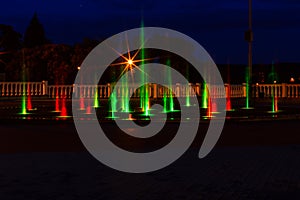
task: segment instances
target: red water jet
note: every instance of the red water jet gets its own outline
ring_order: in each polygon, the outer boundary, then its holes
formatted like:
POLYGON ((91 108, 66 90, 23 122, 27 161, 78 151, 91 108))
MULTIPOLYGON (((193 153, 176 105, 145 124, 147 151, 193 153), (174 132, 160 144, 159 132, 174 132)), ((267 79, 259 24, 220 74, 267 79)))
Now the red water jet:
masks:
POLYGON ((27 84, 27 89, 28 93, 27 100, 27 110, 32 110, 31 96, 30 85, 31 84, 27 84))

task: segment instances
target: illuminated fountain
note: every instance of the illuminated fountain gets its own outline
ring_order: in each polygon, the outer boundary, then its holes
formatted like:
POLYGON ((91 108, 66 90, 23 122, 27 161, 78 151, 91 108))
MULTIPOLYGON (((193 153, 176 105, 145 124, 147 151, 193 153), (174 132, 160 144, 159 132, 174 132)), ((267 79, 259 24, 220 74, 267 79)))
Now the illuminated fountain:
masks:
POLYGON ((114 92, 112 92, 109 98, 109 110, 110 116, 107 117, 113 119, 117 118, 117 116, 115 115, 117 111, 117 98, 114 92))
MULTIPOLYGON (((122 79, 122 90, 121 95, 122 93, 121 100, 122 108, 122 112, 128 113, 130 112, 129 99, 129 95, 128 78, 128 73, 125 74, 125 79, 122 79)), ((131 66, 132 66, 133 62, 130 58, 128 61, 128 65, 131 66)))
POLYGON ((79 104, 80 102, 80 110, 85 110, 85 105, 83 96, 80 96, 79 102, 80 100, 79 104))
POLYGON ((27 90, 25 82, 26 80, 25 73, 26 75, 26 67, 25 62, 24 49, 23 52, 23 58, 22 73, 23 88, 21 89, 23 89, 22 94, 22 98, 21 113, 19 114, 25 115, 29 113, 27 113, 26 96, 26 90, 27 90))
POLYGON ((24 82, 23 83, 23 87, 22 98, 21 113, 21 114, 26 115, 27 113, 26 98, 26 86, 24 82))
POLYGON ((64 91, 63 94, 61 98, 61 108, 60 117, 67 118, 65 117, 69 117, 67 112, 66 101, 66 95, 64 91))
POLYGON ((59 101, 60 101, 58 88, 56 87, 55 102, 55 112, 60 112, 60 106, 59 101))
POLYGON ((232 111, 233 109, 232 108, 230 95, 231 93, 230 85, 229 83, 226 91, 226 111, 232 111))
MULTIPOLYGON (((150 112, 150 105, 149 101, 150 101, 149 97, 148 84, 144 85, 140 88, 140 106, 145 116, 149 116, 150 112)), ((142 20, 141 27, 141 33, 140 37, 141 49, 140 47, 141 54, 141 58, 140 67, 142 72, 146 71, 145 70, 144 66, 145 62, 145 52, 144 45, 145 41, 144 32, 144 24, 142 20)), ((141 81, 144 83, 148 81, 145 73, 142 73, 141 76, 141 81)))
MULTIPOLYGON (((89 114, 87 115, 91 114, 91 109, 92 109, 91 105, 91 101, 89 98, 87 101, 86 113, 84 114, 89 114)), ((95 106, 94 105, 94 107, 95 107, 95 106)))
POLYGON ((26 69, 25 58, 24 49, 22 52, 23 56, 22 73, 22 79, 23 85, 22 98, 21 109, 21 113, 19 114, 25 115, 29 114, 28 111, 32 110, 31 93, 31 87, 30 82, 28 82, 29 77, 28 73, 26 69))
POLYGON ((61 101, 61 111, 60 116, 63 117, 67 117, 68 116, 67 112, 66 103, 66 99, 64 96, 61 101))
MULTIPOLYGON (((186 89, 185 96, 186 94, 186 105, 187 107, 191 106, 190 99, 190 90, 189 85, 186 89)), ((186 77, 188 81, 189 79, 189 67, 186 67, 186 77)))
POLYGON ((27 84, 27 89, 28 93, 27 100, 27 110, 32 110, 31 95, 31 89, 30 84, 27 84))
POLYGON ((163 90, 163 109, 164 113, 167 113, 168 112, 167 101, 167 92, 165 87, 163 90))
POLYGON ((211 108, 212 113, 218 113, 217 104, 215 97, 211 97, 210 99, 211 103, 210 108, 211 106, 210 110, 211 108))
POLYGON ((163 96, 162 100, 163 106, 163 113, 167 113, 178 112, 180 111, 175 109, 174 99, 174 95, 172 89, 171 91, 172 86, 173 85, 166 87, 163 88, 163 96))
POLYGON ((231 92, 230 77, 230 66, 228 63, 227 72, 227 80, 228 84, 226 88, 225 87, 226 97, 226 111, 233 111, 231 103, 231 92))
POLYGON ((190 101, 190 89, 188 86, 186 89, 186 105, 187 107, 191 106, 190 101))
POLYGON ((246 74, 245 76, 246 80, 245 78, 246 82, 246 96, 245 105, 245 109, 250 109, 250 78, 249 69, 248 69, 249 67, 246 68, 246 74))
POLYGON ((166 66, 170 66, 167 69, 167 74, 166 74, 168 81, 168 85, 169 89, 164 90, 164 100, 163 98, 164 104, 163 102, 164 106, 164 110, 167 112, 172 112, 174 111, 174 107, 173 94, 171 88, 172 90, 172 81, 170 69, 171 65, 171 63, 170 59, 168 59, 166 64, 168 65, 166 66), (167 106, 168 104, 168 108, 167 106))
MULTIPOLYGON (((133 68, 133 66, 137 66, 133 63, 138 61, 133 60, 136 56, 138 52, 134 54, 135 55, 131 57, 131 55, 129 51, 127 57, 122 55, 118 52, 115 50, 125 61, 123 62, 113 64, 109 65, 112 67, 117 66, 124 66, 120 75, 119 74, 119 78, 123 76, 125 73, 125 79, 122 79, 121 90, 121 99, 118 100, 118 95, 116 91, 113 91, 119 89, 114 87, 116 86, 112 84, 112 92, 109 97, 109 115, 107 118, 115 119, 117 116, 115 115, 118 110, 118 102, 120 102, 121 110, 122 112, 129 113, 130 111, 129 100, 128 93, 129 95, 128 78, 128 73, 125 72, 127 72, 133 68)), ((114 72, 115 70, 116 69, 112 68, 114 72)), ((118 80, 114 80, 112 81, 116 81, 118 80)), ((112 78, 115 79, 115 77, 112 78)))
MULTIPOLYGON (((114 48, 111 49, 114 51, 124 60, 118 63, 114 63, 110 65, 111 67, 115 66, 119 66, 122 70, 121 74, 117 77, 111 77, 115 80, 111 80, 115 83, 124 75, 121 83, 121 87, 115 88, 114 83, 112 86, 112 91, 117 90, 114 92, 112 92, 109 98, 109 114, 108 118, 113 118, 117 117, 115 112, 118 112, 118 104, 120 107, 120 111, 126 113, 130 114, 129 93, 130 87, 129 89, 128 77, 131 72, 130 71, 134 68, 142 72, 146 71, 145 70, 145 61, 150 59, 145 59, 145 49, 143 48, 144 44, 144 38, 143 21, 142 23, 142 27, 140 35, 140 42, 141 44, 139 49, 132 55, 129 50, 128 41, 126 41, 128 50, 127 55, 123 55, 114 48), (141 59, 136 59, 137 56, 141 59), (119 95, 121 96, 119 99, 119 95)), ((144 84, 138 89, 139 99, 140 97, 138 112, 142 112, 141 116, 150 116, 150 96, 149 91, 150 89, 149 84, 144 84)), ((146 73, 141 73, 141 82, 146 83, 148 82, 148 78, 146 73)), ((112 72, 116 72, 114 68, 112 68, 112 72)), ((135 84, 134 82, 131 84, 135 84)))
POLYGON ((208 118, 211 118, 212 116, 213 111, 212 110, 212 102, 210 96, 208 99, 207 112, 206 114, 208 114, 204 117, 208 118))
POLYGON ((206 82, 203 82, 202 98, 202 108, 208 108, 208 94, 206 82))
POLYGON ((241 108, 243 109, 250 110, 250 109, 254 109, 254 108, 250 106, 251 90, 251 74, 250 74, 251 72, 250 67, 246 67, 245 74, 245 96, 246 94, 245 99, 245 107, 241 108))
MULTIPOLYGON (((153 96, 157 97, 156 92, 157 94, 156 85, 152 87, 151 82, 152 78, 146 73, 148 64, 147 60, 151 60, 151 58, 146 58, 146 49, 144 49, 145 38, 144 37, 143 22, 142 27, 139 33, 140 37, 139 36, 140 48, 134 51, 129 51, 128 41, 124 41, 127 45, 128 53, 121 53, 112 47, 109 47, 119 55, 119 59, 109 65, 110 67, 108 73, 114 74, 112 75, 110 80, 112 84, 109 88, 109 95, 106 118, 111 119, 119 118, 130 119, 134 118, 143 119, 148 119, 151 114, 151 105, 150 98, 153 96), (135 93, 134 97, 140 97, 134 102, 130 100, 130 91, 135 93), (131 79, 136 71, 142 72, 135 79, 131 79), (132 91, 132 85, 136 85, 137 83, 139 86, 136 91, 132 91), (154 94, 152 92, 154 88, 154 94), (139 84, 144 83, 146 84, 139 84)), ((167 59, 165 65, 170 66, 163 71, 166 76, 166 85, 158 92, 163 95, 159 102, 161 102, 163 108, 162 112, 164 113, 181 112, 177 108, 177 99, 174 99, 178 89, 181 93, 186 95, 181 99, 185 100, 183 106, 190 107, 196 105, 191 103, 194 95, 190 84, 182 85, 182 87, 172 85, 172 79, 170 67, 171 67, 171 59, 167 59), (176 88, 176 92, 172 90, 176 88)), ((208 97, 206 83, 204 86, 204 95, 203 106, 207 108, 208 97)), ((175 113, 168 116, 177 116, 175 113)))
MULTIPOLYGON (((208 91, 208 89, 206 89, 207 90, 203 92, 206 93, 206 97, 207 99, 205 100, 206 106, 206 116, 204 116, 204 118, 209 119, 213 117, 213 113, 214 114, 218 113, 217 107, 216 92, 216 88, 214 87, 210 87, 211 91, 208 91)), ((205 87, 207 88, 207 86, 205 87)))
POLYGON ((272 100, 272 112, 274 113, 278 112, 278 98, 274 93, 272 100))
MULTIPOLYGON (((84 101, 86 101, 84 99, 83 88, 81 85, 79 88, 79 100, 80 110, 85 110, 85 105, 84 101)), ((80 66, 77 67, 78 71, 82 68, 80 66)), ((97 89, 96 91, 97 93, 94 95, 98 95, 98 91, 97 89)), ((82 83, 82 80, 81 81, 82 83)))
POLYGON ((278 100, 276 88, 276 84, 275 86, 277 79, 276 81, 277 77, 274 67, 274 63, 272 63, 271 78, 272 81, 274 85, 273 84, 272 91, 272 111, 270 112, 275 113, 279 112, 278 111, 278 100))
POLYGON ((209 94, 206 82, 204 81, 202 85, 202 93, 201 104, 201 108, 205 110, 205 116, 202 117, 205 119, 210 119, 212 116, 212 100, 210 95, 209 94))
POLYGON ((98 94, 98 87, 96 84, 95 88, 94 99, 94 108, 98 108, 99 107, 98 94))

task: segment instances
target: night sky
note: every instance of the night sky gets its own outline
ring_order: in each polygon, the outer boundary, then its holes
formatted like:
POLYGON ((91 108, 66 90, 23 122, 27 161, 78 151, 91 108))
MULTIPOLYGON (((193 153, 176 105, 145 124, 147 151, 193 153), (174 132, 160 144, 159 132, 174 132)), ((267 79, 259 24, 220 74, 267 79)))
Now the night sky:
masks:
MULTIPOLYGON (((122 0, 25 0, 1 1, 0 14, 0 23, 12 25, 18 31, 23 34, 35 11, 45 29, 47 37, 54 43, 62 43, 73 44, 80 41, 85 37, 96 39, 101 39, 126 30, 139 27, 143 16, 145 26, 152 26, 170 28, 184 33, 197 40, 211 55, 216 63, 247 63, 247 43, 244 39, 244 32, 248 27, 248 0, 242 0, 122 0)), ((300 0, 253 0, 254 63, 289 62, 300 62, 300 0)))

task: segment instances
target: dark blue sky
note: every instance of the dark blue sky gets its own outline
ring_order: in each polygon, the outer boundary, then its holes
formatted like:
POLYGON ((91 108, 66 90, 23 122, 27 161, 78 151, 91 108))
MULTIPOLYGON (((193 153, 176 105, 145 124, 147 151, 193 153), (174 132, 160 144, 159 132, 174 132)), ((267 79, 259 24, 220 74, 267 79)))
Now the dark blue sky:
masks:
MULTIPOLYGON (((84 37, 90 37, 96 39, 110 36, 124 30, 139 27, 143 15, 145 26, 153 26, 169 28, 185 33, 198 41, 211 55, 217 63, 241 63, 247 63, 247 44, 244 40, 244 32, 248 26, 248 0, 242 0, 71 0, 9 0, 1 3, 0 12, 0 23, 13 25, 17 31, 23 34, 35 10, 46 31, 47 36, 53 43, 65 43, 72 44, 79 41, 84 37)), ((273 60, 277 62, 300 62, 300 0, 253 0, 254 57, 254 63, 271 63, 273 60)))

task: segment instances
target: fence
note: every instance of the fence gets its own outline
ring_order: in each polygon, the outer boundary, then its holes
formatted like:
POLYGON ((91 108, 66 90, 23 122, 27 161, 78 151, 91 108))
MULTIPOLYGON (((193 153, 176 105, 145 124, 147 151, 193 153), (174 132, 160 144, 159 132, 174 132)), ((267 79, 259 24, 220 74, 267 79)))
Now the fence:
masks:
MULTIPOLYGON (((127 91, 135 98, 139 97, 141 92, 139 88, 135 90, 135 85, 128 85, 125 87, 120 86, 118 87, 114 87, 110 84, 104 85, 48 85, 48 81, 43 81, 41 82, 0 82, 0 97, 14 97, 26 95, 37 96, 46 96, 50 98, 71 98, 73 94, 76 99, 81 97, 88 98, 93 98, 97 94, 98 98, 109 98, 109 97, 114 89, 118 97, 122 96, 127 91)), ((259 98, 266 98, 274 95, 280 98, 300 98, 300 84, 289 84, 284 83, 280 84, 256 84, 249 86, 251 87, 252 97, 259 98)), ((201 96, 204 89, 202 84, 198 83, 194 84, 190 83, 188 84, 180 84, 178 83, 169 87, 173 90, 172 91, 163 86, 156 84, 148 84, 146 89, 150 98, 161 98, 165 95, 169 96, 171 95, 179 97, 184 97, 194 95, 201 96)), ((241 98, 246 97, 246 84, 237 85, 225 84, 226 97, 235 98, 241 98)), ((222 86, 213 86, 209 92, 209 95, 214 98, 218 98, 223 97, 222 90, 222 86)))
POLYGON ((0 82, 0 96, 7 96, 5 97, 12 96, 21 96, 25 95, 40 96, 45 95, 47 94, 47 90, 48 84, 47 86, 47 81, 42 81, 44 82, 0 82))
POLYGON ((289 84, 284 83, 280 84, 257 84, 253 86, 252 92, 252 96, 255 97, 270 97, 274 95, 275 96, 281 98, 299 98, 300 90, 300 84, 289 84))

